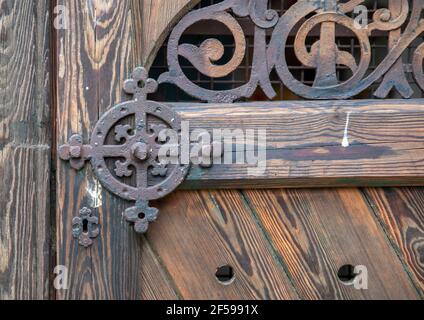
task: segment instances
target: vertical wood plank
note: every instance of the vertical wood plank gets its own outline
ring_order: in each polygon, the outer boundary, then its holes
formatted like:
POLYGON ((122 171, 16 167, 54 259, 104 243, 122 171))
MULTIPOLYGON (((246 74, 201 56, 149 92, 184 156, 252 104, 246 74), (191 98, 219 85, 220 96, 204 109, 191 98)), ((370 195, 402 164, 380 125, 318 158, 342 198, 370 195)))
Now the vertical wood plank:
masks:
POLYGON ((422 297, 424 297, 424 188, 381 188, 377 189, 367 188, 365 193, 392 243, 395 246, 400 257, 403 261, 412 279, 416 286, 420 291, 422 297))
POLYGON ((152 225, 147 237, 157 255, 160 256, 181 295, 185 299, 297 299, 297 295, 284 271, 284 267, 275 258, 274 254, 243 199, 238 191, 203 191, 201 192, 178 192, 157 204, 161 212, 160 220, 152 225), (215 276, 217 268, 228 264, 235 269, 235 281, 230 285, 226 286, 219 283, 215 276))
MULTIPOLYGON (((78 173, 73 172, 67 164, 58 162, 58 261, 70 269, 70 289, 59 293, 59 299, 132 299, 155 298, 175 298, 176 294, 157 260, 141 238, 137 237, 131 227, 123 219, 122 212, 128 205, 103 189, 93 175, 90 167, 78 173), (77 214, 79 209, 85 206, 94 208, 100 219, 101 234, 90 249, 81 248, 72 236, 72 218, 77 214), (140 274, 144 269, 151 277, 140 274), (156 273, 151 272, 156 269, 156 273)), ((59 31, 57 43, 59 77, 58 82, 58 101, 62 101, 58 114, 58 143, 65 143, 73 133, 82 133, 87 140, 100 115, 122 99, 122 83, 133 67, 133 54, 134 36, 131 15, 131 1, 84 1, 62 2, 69 8, 71 25, 69 30, 59 31)))
MULTIPOLYGON (((98 266, 102 276, 98 277, 98 286, 103 289, 105 297, 123 299, 172 299, 177 297, 165 273, 145 240, 134 232, 133 227, 124 220, 122 214, 131 204, 103 190, 101 194, 103 204, 99 209, 100 215, 103 219, 103 235, 101 245, 94 248, 93 260, 95 265, 98 266)), ((137 41, 134 29, 134 20, 141 18, 132 14, 134 1, 124 1, 117 0, 105 2, 96 1, 96 8, 98 24, 96 33, 97 37, 96 42, 97 61, 99 62, 98 72, 99 108, 100 116, 112 106, 125 99, 122 88, 123 83, 130 75, 137 62, 135 45, 137 41)))
MULTIPOLYGON (((66 7, 69 14, 67 29, 57 30, 56 46, 57 84, 57 140, 59 145, 68 142, 72 134, 80 133, 86 138, 98 117, 98 96, 92 92, 97 90, 92 84, 96 82, 95 45, 95 28, 96 14, 93 9, 92 2, 58 0, 57 4, 66 7)), ((79 172, 72 170, 69 165, 57 159, 57 264, 67 267, 69 271, 69 290, 57 292, 57 299, 93 299, 97 297, 93 266, 91 255, 91 249, 85 250, 79 248, 78 243, 72 236, 72 219, 82 207, 93 207, 98 185, 95 182, 90 170, 85 169, 79 172)))
POLYGON ((50 179, 50 146, 51 140, 50 125, 51 97, 50 62, 51 10, 49 1, 18 1, 0 0, 0 44, 0 169, 0 204, 1 208, 0 219, 0 300, 9 299, 47 299, 49 295, 49 273, 50 253, 49 248, 50 212, 49 201, 50 179))
POLYGON ((371 211, 358 189, 342 189, 332 190, 318 189, 312 190, 245 191, 248 201, 257 214, 273 244, 286 264, 297 288, 302 297, 308 299, 415 299, 419 298, 415 289, 394 252, 386 240, 382 231, 374 219, 371 211), (337 274, 340 267, 350 264, 354 266, 362 265, 368 268, 369 284, 368 290, 356 290, 353 286, 347 287, 339 281, 337 274))

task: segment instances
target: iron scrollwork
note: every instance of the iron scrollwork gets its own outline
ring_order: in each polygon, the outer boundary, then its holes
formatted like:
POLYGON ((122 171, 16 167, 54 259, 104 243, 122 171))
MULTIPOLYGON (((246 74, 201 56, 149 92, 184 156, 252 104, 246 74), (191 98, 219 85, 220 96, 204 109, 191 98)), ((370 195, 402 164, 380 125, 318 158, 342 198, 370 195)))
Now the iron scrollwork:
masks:
MULTIPOLYGON (((382 78, 384 79, 374 93, 375 97, 384 98, 395 88, 404 98, 410 98, 414 93, 405 76, 405 66, 402 60, 402 53, 424 32, 424 21, 421 14, 424 7, 424 0, 389 0, 389 7, 376 10, 371 21, 363 26, 358 25, 351 14, 357 6, 365 4, 365 0, 351 0, 343 3, 338 0, 298 0, 280 17, 276 11, 268 9, 268 0, 226 0, 217 4, 190 12, 176 25, 169 38, 167 56, 169 71, 159 76, 158 83, 173 83, 185 92, 198 99, 210 102, 232 102, 241 98, 250 98, 259 86, 271 100, 276 94, 270 82, 270 74, 274 69, 286 87, 299 96, 308 99, 346 99, 357 95, 382 78), (237 88, 221 91, 208 90, 193 83, 184 73, 179 62, 179 57, 184 57, 201 73, 211 78, 218 78, 230 75, 242 62, 247 49, 244 31, 237 18, 249 17, 254 25, 254 47, 252 69, 249 82, 237 88), (207 39, 199 46, 180 42, 185 31, 191 26, 203 20, 214 20, 226 26, 233 36, 235 47, 232 58, 225 64, 216 63, 224 56, 224 46, 218 39, 207 39), (306 67, 310 67, 316 69, 316 77, 312 86, 306 85, 294 77, 289 68, 286 58, 286 49, 289 37, 296 32, 294 48, 297 59, 306 67), (387 32, 389 39, 389 52, 376 69, 368 73, 372 56, 370 38, 376 31, 387 32), (361 53, 359 57, 355 57, 349 52, 340 50, 336 43, 336 26, 341 26, 349 30, 357 39, 361 53), (348 80, 341 81, 337 78, 336 65, 343 65, 353 73, 348 80), (312 30, 316 27, 320 28, 320 38, 308 49, 307 40, 312 30), (267 44, 267 32, 271 32, 271 40, 267 44)), ((424 76, 423 71, 424 43, 414 53, 411 63, 412 72, 419 87, 424 91, 424 76)))

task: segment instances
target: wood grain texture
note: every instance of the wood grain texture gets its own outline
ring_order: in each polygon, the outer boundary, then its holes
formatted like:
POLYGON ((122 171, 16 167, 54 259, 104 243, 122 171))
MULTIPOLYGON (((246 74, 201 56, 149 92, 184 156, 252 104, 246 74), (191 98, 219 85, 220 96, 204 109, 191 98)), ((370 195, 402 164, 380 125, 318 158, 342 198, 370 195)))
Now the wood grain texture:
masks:
POLYGON ((131 243, 137 247, 135 248, 128 248, 135 254, 132 259, 135 263, 131 265, 131 271, 136 272, 138 277, 137 282, 131 284, 136 296, 143 300, 175 300, 180 299, 177 288, 175 288, 172 280, 166 272, 160 261, 160 257, 156 257, 155 253, 152 250, 150 245, 144 237, 142 240, 134 241, 131 243))
MULTIPOLYGON (((68 267, 70 276, 70 290, 57 293, 59 299, 117 299, 176 298, 175 292, 157 260, 141 238, 136 236, 131 227, 124 220, 121 214, 124 209, 124 203, 103 190, 89 168, 75 174, 66 164, 58 162, 57 196, 58 202, 58 237, 57 241, 58 253, 58 263, 68 267), (100 219, 101 234, 93 246, 88 250, 78 246, 78 241, 72 238, 72 218, 85 206, 94 208, 100 219), (142 275, 143 270, 151 276, 142 275)), ((58 56, 58 98, 59 103, 58 120, 58 140, 60 144, 65 142, 73 133, 80 132, 87 137, 102 113, 121 99, 122 83, 133 67, 134 38, 130 1, 81 1, 66 2, 69 11, 71 23, 69 29, 60 31, 56 40, 58 56)))
POLYGON ((365 193, 377 215, 378 218, 403 262, 407 267, 416 286, 420 291, 422 297, 424 297, 424 197, 424 190, 421 188, 396 188, 374 189, 365 189, 365 193))
POLYGON ((172 278, 182 298, 187 299, 296 299, 297 295, 292 286, 279 261, 275 259, 274 253, 253 217, 242 197, 238 191, 209 191, 192 192, 178 192, 157 204, 161 211, 161 215, 158 221, 152 225, 147 237, 153 249, 163 262, 172 278), (228 286, 221 285, 215 277, 216 268, 228 264, 235 269, 236 277, 235 282, 228 286))
POLYGON ((396 255, 384 236, 365 200, 357 189, 328 190, 324 189, 308 190, 251 191, 244 192, 248 201, 287 267, 302 298, 309 299, 415 299, 420 298, 396 255), (360 291, 340 283, 336 275, 340 267, 347 264, 367 266, 369 275, 369 289, 360 291))
POLYGON ((50 142, 51 138, 49 123, 51 85, 50 76, 50 17, 51 9, 48 1, 12 1, 0 0, 1 17, 0 22, 0 134, 0 202, 1 209, 0 218, 0 300, 19 299, 47 299, 49 294, 50 234, 50 212, 49 201, 50 179, 50 142))
POLYGON ((139 1, 133 1, 134 5, 134 12, 138 18, 134 20, 134 28, 137 50, 140 54, 141 59, 140 62, 142 66, 149 68, 155 59, 156 54, 175 24, 179 19, 193 7, 201 1, 199 0, 143 0, 139 1))
MULTIPOLYGON (((244 188, 350 186, 381 186, 422 185, 424 181, 424 150, 422 143, 424 136, 424 108, 421 100, 359 100, 355 101, 297 102, 284 101, 267 103, 263 102, 222 105, 206 104, 171 104, 181 114, 184 121, 189 121, 191 130, 205 129, 211 132, 215 129, 241 129, 245 135, 248 130, 254 130, 256 142, 258 138, 258 130, 266 130, 266 167, 260 175, 249 174, 249 169, 254 169, 258 165, 240 164, 218 164, 209 169, 192 168, 184 187, 189 188, 244 188), (349 147, 343 146, 346 126, 349 147)), ((237 149, 232 145, 235 158, 237 149)))

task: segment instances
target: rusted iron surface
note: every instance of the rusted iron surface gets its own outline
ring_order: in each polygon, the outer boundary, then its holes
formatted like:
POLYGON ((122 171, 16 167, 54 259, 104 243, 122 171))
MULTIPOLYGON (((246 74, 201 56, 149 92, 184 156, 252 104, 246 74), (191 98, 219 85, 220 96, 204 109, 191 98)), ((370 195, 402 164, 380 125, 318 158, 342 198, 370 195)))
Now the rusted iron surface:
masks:
POLYGON ((90 159, 91 155, 91 150, 92 152, 91 146, 83 145, 83 140, 82 136, 78 135, 73 135, 70 139, 69 143, 60 147, 58 151, 59 155, 62 160, 69 161, 72 168, 76 170, 81 170, 84 166, 86 161, 90 159))
POLYGON ((126 200, 135 201, 141 200, 147 201, 160 199, 173 191, 184 179, 188 171, 188 166, 181 166, 161 163, 158 158, 160 148, 164 145, 160 138, 160 134, 163 129, 169 128, 178 133, 181 128, 181 119, 173 110, 164 105, 149 101, 134 100, 119 105, 108 112, 100 119, 93 132, 90 144, 92 148, 91 163, 97 177, 106 188, 126 200), (135 118, 135 125, 119 125, 120 121, 129 117, 135 118), (112 130, 117 144, 108 144, 104 141, 112 130), (111 173, 107 164, 107 159, 113 159, 115 169, 111 173), (164 123, 160 125, 149 123, 150 116, 160 120, 164 123), (134 186, 122 181, 124 177, 134 177, 134 186), (162 178, 160 182, 155 178, 162 178))
MULTIPOLYGON (((154 92, 157 87, 156 81, 148 78, 146 70, 142 68, 136 68, 131 79, 125 81, 124 88, 127 93, 134 95, 134 100, 117 105, 102 116, 95 127, 89 144, 84 146, 83 139, 80 135, 73 135, 69 143, 59 148, 59 155, 62 160, 69 161, 74 169, 79 170, 83 168, 86 161, 90 160, 95 174, 98 179, 105 188, 122 198, 131 201, 136 201, 136 206, 127 210, 124 215, 129 222, 134 223, 136 231, 140 233, 146 232, 150 223, 156 220, 159 211, 148 206, 149 201, 159 199, 174 191, 184 180, 189 170, 189 165, 159 162, 159 150, 166 142, 161 134, 165 129, 177 133, 181 132, 181 120, 179 115, 168 106, 151 101, 146 100, 147 94, 154 92)), ((76 222, 75 236, 79 238, 82 245, 86 246, 90 245, 91 233, 87 234, 81 231, 81 221, 80 217, 76 222)))
POLYGON ((366 4, 365 0, 353 0, 345 2, 337 0, 299 0, 280 16, 276 11, 268 9, 268 0, 227 0, 214 5, 190 12, 175 27, 169 39, 167 56, 169 71, 159 76, 159 83, 173 83, 190 95, 198 99, 210 102, 232 102, 239 99, 251 97, 259 86, 271 100, 276 94, 270 82, 270 74, 274 70, 287 88, 297 95, 309 99, 345 99, 358 95, 379 80, 384 79, 374 94, 377 98, 386 98, 392 89, 396 90, 405 98, 410 98, 414 93, 405 76, 405 68, 412 64, 412 70, 418 86, 424 91, 423 59, 424 55, 423 45, 418 47, 411 62, 402 62, 402 55, 424 31, 424 22, 421 18, 424 2, 420 0, 390 0, 387 8, 379 8, 366 25, 359 25, 352 14, 357 6, 366 4), (180 57, 184 57, 202 74, 211 78, 221 78, 232 74, 242 62, 246 54, 245 34, 237 18, 250 18, 255 27, 254 38, 253 62, 249 81, 240 87, 225 91, 211 90, 201 87, 189 80, 180 64, 180 57), (233 54, 227 63, 221 61, 224 55, 224 45, 217 39, 208 39, 198 46, 186 43, 180 43, 183 35, 190 27, 205 20, 214 20, 224 25, 233 36, 235 45, 233 54), (302 65, 316 70, 315 80, 312 85, 304 84, 290 72, 286 58, 286 52, 289 36, 296 34, 294 46, 295 54, 302 65), (389 51, 381 63, 374 69, 370 71, 370 65, 374 58, 369 39, 377 33, 385 32, 389 38, 389 51), (356 56, 339 48, 336 42, 336 28, 340 26, 352 33, 359 44, 360 55, 356 56), (352 76, 346 80, 339 79, 335 69, 339 64, 351 70, 352 76), (320 39, 311 45, 307 45, 311 34, 317 27, 320 31, 320 39), (271 39, 267 45, 267 34, 271 33, 271 39))
POLYGON ((154 222, 158 217, 159 212, 158 209, 150 207, 147 201, 137 201, 135 206, 130 208, 125 211, 125 216, 126 220, 134 224, 134 227, 137 233, 143 233, 147 232, 150 223, 154 222))

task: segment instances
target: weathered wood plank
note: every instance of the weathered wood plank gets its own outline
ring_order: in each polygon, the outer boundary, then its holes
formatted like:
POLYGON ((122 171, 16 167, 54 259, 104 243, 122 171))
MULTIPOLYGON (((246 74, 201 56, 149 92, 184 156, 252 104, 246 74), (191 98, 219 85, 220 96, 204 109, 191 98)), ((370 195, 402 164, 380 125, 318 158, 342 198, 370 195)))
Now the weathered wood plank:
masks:
MULTIPOLYGON (((381 186, 420 185, 424 184, 424 148, 422 144, 424 136, 424 108, 421 100, 392 100, 388 101, 370 100, 355 101, 295 102, 249 103, 225 105, 199 104, 172 104, 185 120, 189 122, 191 130, 204 129, 211 131, 215 129, 240 129, 246 134, 247 130, 255 130, 257 142, 258 130, 266 130, 267 136, 266 151, 267 157, 265 170, 258 176, 249 173, 247 169, 253 169, 257 165, 239 164, 229 164, 215 165, 210 169, 193 168, 184 187, 189 188, 219 187, 234 188, 345 186, 381 186)), ((236 149, 233 145, 234 154, 236 149)))
MULTIPOLYGON (((96 279, 99 286, 104 286, 104 291, 114 294, 103 294, 109 298, 144 299, 172 299, 177 297, 165 273, 144 238, 140 238, 129 224, 123 220, 122 214, 128 206, 128 202, 118 198, 105 190, 101 190, 103 204, 99 209, 99 213, 103 218, 103 230, 102 245, 94 247, 94 251, 92 256, 94 264, 100 269, 103 276, 96 279)), ((123 1, 117 0, 105 3, 100 1, 95 3, 96 11, 102 13, 96 18, 101 22, 96 29, 96 41, 99 65, 98 66, 99 81, 98 85, 99 99, 99 115, 104 114, 115 102, 124 100, 122 85, 134 68, 137 52, 136 45, 139 40, 135 38, 134 27, 135 17, 128 14, 138 1, 123 1)))
MULTIPOLYGON (((97 91, 92 82, 97 78, 96 73, 95 26, 96 14, 89 2, 81 1, 58 1, 58 5, 64 5, 69 10, 69 24, 68 29, 57 30, 56 46, 57 84, 57 136, 58 146, 68 141, 72 134, 78 132, 89 133, 93 123, 97 120, 98 110, 98 95, 88 91, 91 90, 97 91)), ((72 220, 82 207, 98 207, 97 197, 98 187, 89 170, 84 170, 78 173, 74 172, 65 164, 58 160, 57 165, 57 186, 56 190, 57 206, 57 263, 68 268, 69 272, 69 290, 57 292, 57 299, 93 299, 97 297, 95 278, 95 271, 92 267, 91 250, 82 250, 73 238, 72 233, 72 220)))
POLYGON ((49 191, 50 187, 50 150, 51 136, 49 127, 51 106, 50 55, 50 19, 51 10, 49 1, 12 1, 0 0, 1 15, 0 24, 0 128, 0 181, 0 205, 2 209, 0 216, 0 300, 9 299, 47 299, 49 294, 50 237, 49 239, 50 223, 49 191))
POLYGON ((176 300, 180 298, 177 291, 172 283, 172 279, 166 274, 164 268, 159 262, 147 241, 148 240, 144 238, 141 240, 131 242, 136 248, 131 247, 127 250, 131 252, 128 260, 130 271, 136 273, 137 277, 130 287, 136 292, 132 295, 142 300, 176 300))
POLYGON ((283 270, 283 266, 276 260, 268 243, 248 208, 243 198, 238 191, 200 192, 178 192, 156 204, 161 211, 161 215, 158 221, 152 224, 147 237, 153 249, 163 262, 174 281, 175 285, 184 299, 296 299, 297 295, 283 270), (228 264, 235 269, 236 279, 231 285, 225 286, 219 283, 215 277, 216 268, 228 264))
POLYGON ((398 251, 400 257, 403 261, 422 297, 424 297, 424 197, 424 190, 420 188, 396 188, 374 189, 365 189, 365 193, 390 239, 392 243, 398 251))
MULTIPOLYGON (((66 164, 58 162, 58 227, 58 263, 68 267, 70 276, 69 290, 58 293, 58 299, 132 299, 155 298, 175 298, 176 294, 157 260, 143 241, 135 235, 131 227, 122 219, 123 202, 104 191, 89 169, 76 173, 66 164), (101 234, 89 250, 78 246, 78 241, 72 238, 72 219, 78 212, 80 208, 85 206, 93 208, 100 218, 101 234), (142 274, 145 270, 150 276, 142 274), (158 272, 152 273, 153 268, 158 272)), ((80 132, 87 137, 102 112, 121 99, 122 83, 133 67, 132 56, 134 51, 133 26, 131 18, 131 1, 83 1, 65 2, 69 10, 71 23, 69 29, 60 31, 56 40, 58 56, 58 99, 59 103, 58 122, 58 141, 63 144, 74 133, 80 132)))
POLYGON ((313 190, 300 189, 296 190, 245 191, 249 204, 256 213, 265 230, 269 234, 271 241, 286 265, 301 297, 307 299, 415 299, 420 298, 403 268, 394 251, 386 240, 381 229, 374 219, 372 213, 365 200, 357 189, 345 189, 335 190, 317 189, 313 190), (339 268, 348 264, 355 266, 361 265, 367 267, 369 278, 368 290, 357 290, 353 287, 342 284, 337 277, 339 268))

